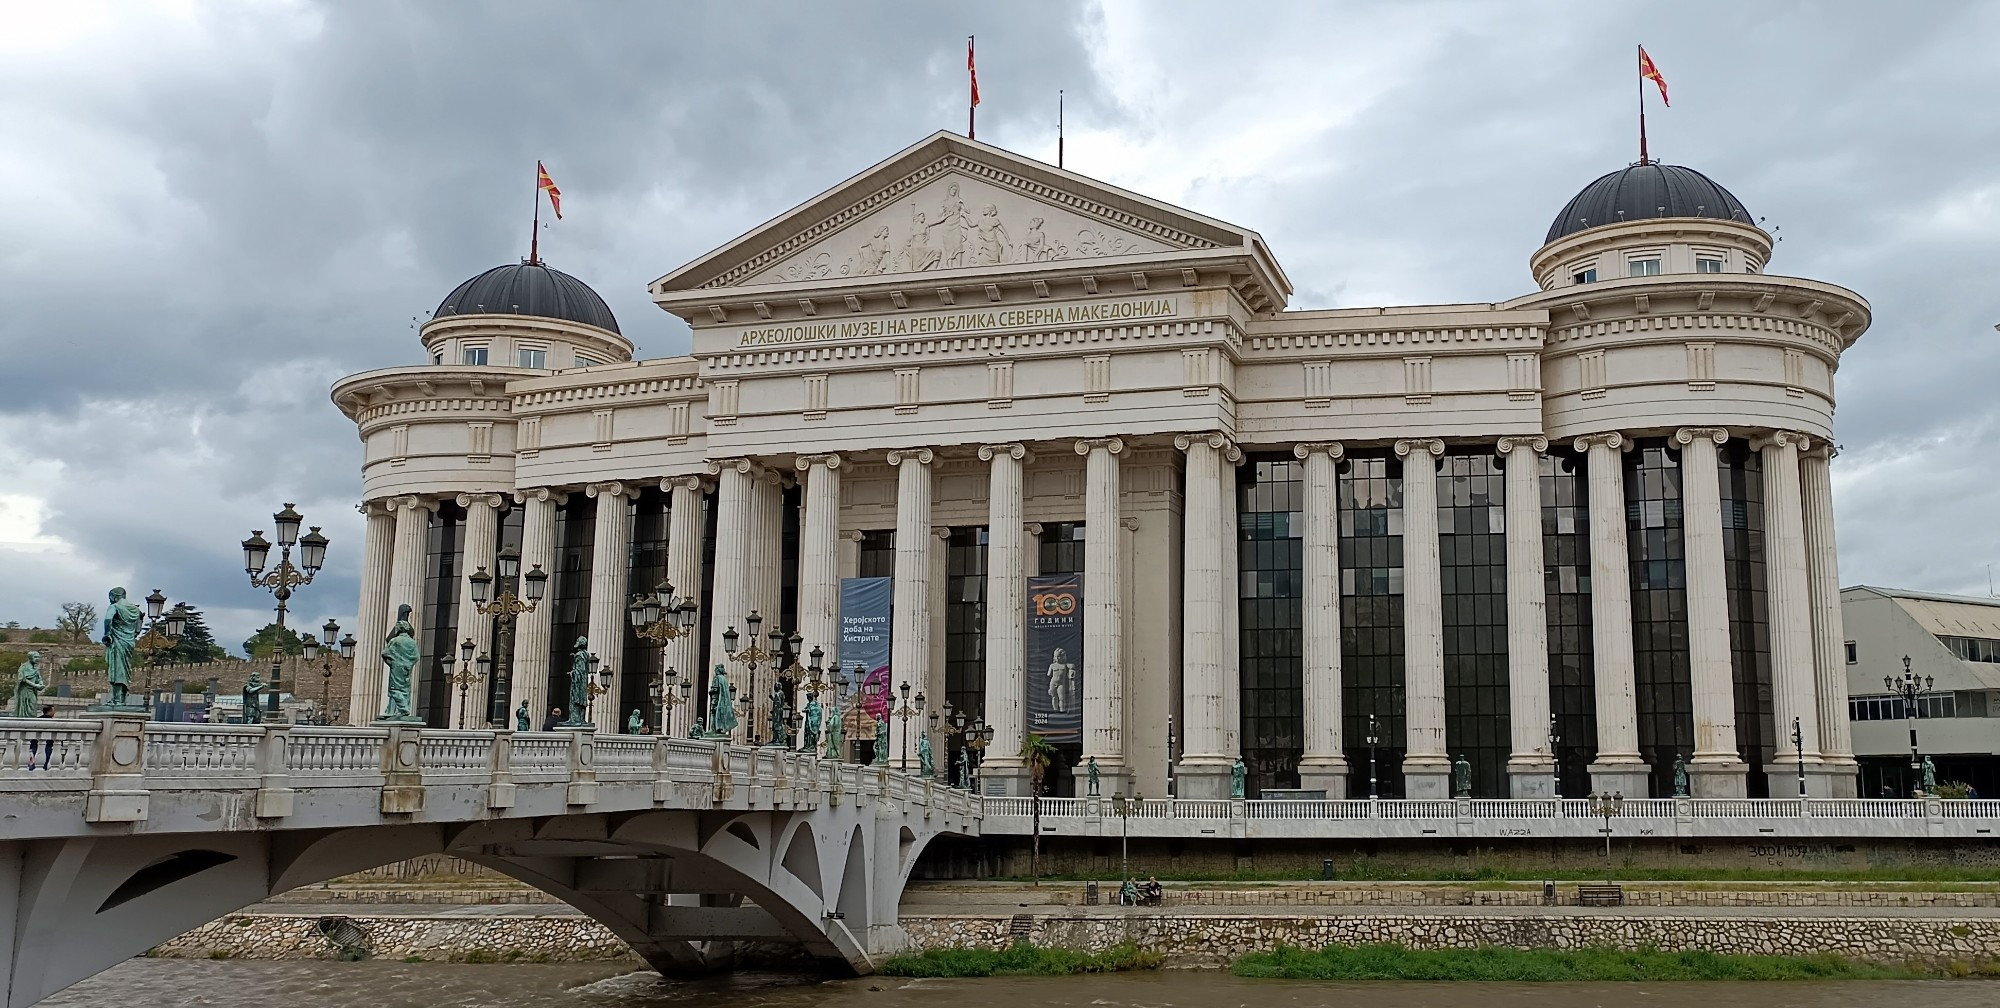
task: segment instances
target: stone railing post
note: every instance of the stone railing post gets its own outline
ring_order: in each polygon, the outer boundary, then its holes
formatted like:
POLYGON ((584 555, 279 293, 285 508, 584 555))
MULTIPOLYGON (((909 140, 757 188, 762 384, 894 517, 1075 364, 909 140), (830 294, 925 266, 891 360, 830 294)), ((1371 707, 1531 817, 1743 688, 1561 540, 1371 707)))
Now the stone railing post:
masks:
POLYGON ((288 764, 289 724, 266 725, 258 744, 257 765, 259 776, 259 788, 256 795, 254 815, 259 818, 283 818, 292 815, 295 791, 289 785, 288 764))
POLYGON ((392 723, 385 725, 388 733, 381 752, 381 771, 384 781, 379 810, 383 813, 415 813, 424 809, 424 791, 421 776, 420 726, 392 723))
POLYGON ((654 750, 653 769, 654 778, 653 789, 653 801, 657 804, 667 803, 672 798, 671 761, 671 749, 669 737, 661 736, 656 741, 654 750))
POLYGON ((512 779, 511 769, 512 751, 512 731, 496 731, 489 754, 489 783, 487 804, 490 809, 507 809, 513 807, 515 800, 516 786, 512 779))
POLYGON ((713 801, 719 803, 727 800, 733 792, 733 781, 729 763, 729 751, 725 741, 716 741, 714 745, 712 758, 713 792, 713 801))
POLYGON ((566 804, 572 806, 586 806, 596 803, 598 795, 598 783, 594 763, 594 732, 587 730, 570 732, 568 760, 568 782, 566 792, 566 804))
POLYGON ((138 822, 148 819, 149 794, 144 781, 144 730, 148 720, 143 713, 95 714, 100 720, 100 728, 94 744, 91 764, 92 786, 86 797, 85 818, 87 822, 138 822))

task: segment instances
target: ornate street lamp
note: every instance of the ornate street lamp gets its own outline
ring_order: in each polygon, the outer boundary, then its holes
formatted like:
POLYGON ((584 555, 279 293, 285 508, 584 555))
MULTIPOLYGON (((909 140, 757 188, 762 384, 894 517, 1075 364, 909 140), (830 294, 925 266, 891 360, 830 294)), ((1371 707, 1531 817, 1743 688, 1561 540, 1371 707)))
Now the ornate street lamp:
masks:
POLYGON ((459 645, 460 660, 457 670, 447 677, 447 682, 459 688, 458 728, 463 731, 467 726, 467 712, 470 686, 483 681, 490 669, 492 659, 483 653, 479 654, 475 666, 474 653, 477 646, 469 636, 459 645))
POLYGON ((1797 763, 1797 778, 1798 796, 1802 801, 1807 798, 1807 787, 1804 769, 1803 752, 1802 722, 1800 717, 1795 716, 1791 734, 1795 747, 1795 756, 1797 763))
POLYGON ((1607 861, 1611 855, 1611 835, 1610 820, 1621 813, 1623 800, 1622 792, 1592 793, 1588 798, 1591 814, 1603 817, 1604 825, 1600 831, 1604 837, 1604 850, 1607 861))
POLYGON ((322 673, 322 700, 313 722, 324 727, 333 723, 334 718, 330 702, 330 688, 335 666, 333 659, 336 653, 342 659, 351 663, 356 653, 357 643, 351 634, 340 637, 340 626, 330 618, 321 629, 321 637, 317 639, 310 637, 305 638, 303 656, 307 664, 318 662, 322 673))
POLYGON ((1552 789, 1554 798, 1558 801, 1557 810, 1560 815, 1561 785, 1561 770, 1559 753, 1560 737, 1558 733, 1556 715, 1551 713, 1549 721, 1548 736, 1549 746, 1552 762, 1552 789))
POLYGON ((655 705, 659 712, 661 734, 670 737, 674 735, 673 718, 673 708, 691 702, 692 681, 680 680, 676 668, 669 666, 650 684, 649 689, 655 705))
POLYGON ((166 609, 167 598, 161 590, 156 588, 144 600, 147 625, 135 644, 137 649, 144 654, 145 674, 143 688, 145 692, 144 709, 150 713, 153 709, 154 695, 154 669, 159 653, 172 651, 179 643, 185 632, 186 614, 185 604, 177 604, 170 610, 166 609))
POLYGON ((1143 804, 1143 795, 1135 792, 1134 796, 1129 800, 1120 792, 1113 795, 1111 799, 1113 812, 1121 819, 1121 875, 1125 881, 1129 882, 1131 878, 1129 867, 1129 819, 1139 812, 1143 804))
POLYGON ((1369 750, 1369 797, 1372 801, 1378 798, 1377 752, 1381 737, 1377 715, 1370 713, 1368 722, 1366 740, 1369 750))
POLYGON ((511 663, 514 622, 519 615, 534 612, 544 595, 549 576, 537 563, 523 576, 520 572, 521 559, 516 549, 510 546, 499 551, 495 559, 499 573, 500 593, 496 598, 493 593, 496 578, 482 566, 467 578, 476 612, 493 618, 497 635, 492 698, 488 713, 488 724, 504 727, 511 700, 511 663), (517 583, 522 589, 525 599, 514 592, 517 583))
POLYGON ((750 639, 749 647, 739 647, 741 638, 734 626, 729 626, 723 635, 724 648, 729 659, 744 666, 747 670, 746 689, 743 699, 753 700, 749 709, 753 712, 744 727, 746 741, 753 746, 762 744, 761 731, 754 718, 754 699, 757 694, 757 669, 774 658, 774 653, 758 646, 757 640, 763 617, 754 609, 744 620, 750 639))
MULTIPOLYGON (((909 768, 908 752, 910 729, 908 723, 911 718, 920 718, 925 709, 925 694, 920 690, 916 692, 914 707, 910 704, 911 685, 906 680, 897 687, 903 698, 901 705, 890 713, 902 723, 900 734, 900 752, 898 769, 907 773, 909 768)), ((918 730, 922 730, 921 721, 918 730)))
POLYGON ((296 588, 311 584, 316 574, 323 566, 329 541, 315 525, 301 538, 299 530, 304 518, 289 501, 272 517, 280 551, 280 563, 266 574, 265 570, 272 543, 263 538, 261 530, 253 530, 251 537, 242 542, 245 569, 253 586, 270 591, 276 598, 277 626, 285 627, 289 601, 296 588), (299 550, 299 563, 294 567, 291 553, 296 545, 299 550))
POLYGON ((569 725, 573 727, 588 727, 594 724, 591 714, 595 698, 611 692, 614 670, 609 666, 599 667, 599 657, 591 653, 588 657, 588 666, 595 670, 594 676, 587 677, 584 687, 586 700, 581 717, 573 717, 569 725))
POLYGON ((980 789, 979 772, 983 762, 983 753, 991 742, 995 733, 995 729, 980 719, 968 730, 968 740, 965 744, 970 751, 969 764, 970 790, 977 794, 980 789))
POLYGON ((1920 710, 1920 701, 1930 693, 1935 683, 1934 677, 1915 675, 1911 669, 1911 658, 1906 655, 1903 659, 1904 671, 1902 677, 1885 676, 1885 689, 1902 699, 1908 726, 1912 780, 1911 792, 1914 797, 1924 797, 1921 757, 1918 742, 1917 720, 1920 710))
POLYGON ((661 648, 661 665, 665 672, 648 686, 654 708, 660 713, 662 734, 673 734, 667 722, 668 700, 673 696, 675 670, 667 664, 666 648, 676 640, 689 637, 694 633, 698 622, 698 608, 694 598, 679 596, 670 581, 663 580, 652 593, 636 595, 627 609, 628 619, 637 636, 661 648))

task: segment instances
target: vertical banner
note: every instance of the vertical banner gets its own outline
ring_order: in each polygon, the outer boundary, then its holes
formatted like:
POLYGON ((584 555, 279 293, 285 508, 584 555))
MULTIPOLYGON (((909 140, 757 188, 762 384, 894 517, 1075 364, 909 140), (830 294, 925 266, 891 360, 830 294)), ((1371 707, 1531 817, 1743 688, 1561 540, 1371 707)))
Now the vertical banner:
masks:
POLYGON ((1028 579, 1025 654, 1027 681, 1027 730, 1058 744, 1081 742, 1082 715, 1083 583, 1081 574, 1034 576, 1028 579))
POLYGON ((852 696, 862 696, 867 682, 879 683, 878 699, 866 709, 870 717, 879 718, 888 705, 891 653, 891 620, 893 578, 889 577, 841 578, 839 616, 841 641, 837 656, 841 669, 849 674, 852 696), (865 670, 865 679, 852 681, 853 671, 858 664, 865 670))

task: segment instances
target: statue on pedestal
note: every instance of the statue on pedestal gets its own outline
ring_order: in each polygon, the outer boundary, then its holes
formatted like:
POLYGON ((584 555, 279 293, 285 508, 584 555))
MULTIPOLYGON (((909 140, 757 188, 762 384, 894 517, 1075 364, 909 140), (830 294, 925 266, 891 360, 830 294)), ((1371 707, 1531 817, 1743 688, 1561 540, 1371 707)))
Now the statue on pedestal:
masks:
POLYGON ((1455 759, 1452 765, 1453 793, 1453 798, 1470 798, 1472 786, 1471 778, 1472 770, 1470 762, 1462 755, 1455 759))
POLYGON ((1240 757, 1233 761, 1231 769, 1231 797, 1235 799, 1245 798, 1246 788, 1247 769, 1240 757))
POLYGON ((1923 790, 1926 796, 1934 796, 1937 790, 1936 769, 1932 760, 1929 756, 1925 756, 1921 765, 1923 790))
POLYGON ((564 727, 580 727, 592 725, 593 721, 587 716, 590 703, 590 661, 587 636, 579 636, 573 647, 568 679, 568 686, 570 715, 564 727))
POLYGON ((106 673, 111 692, 107 706, 117 708, 128 706, 127 695, 139 631, 144 613, 137 604, 128 600, 126 588, 116 587, 109 591, 109 602, 102 624, 101 644, 105 647, 106 673))
POLYGON ((531 730, 531 718, 528 701, 524 699, 515 712, 516 730, 524 732, 531 730))
POLYGON ((263 709, 261 701, 267 685, 261 677, 260 671, 253 667, 241 691, 244 714, 243 724, 263 724, 263 709))
POLYGON ((1673 763, 1673 773, 1674 793, 1676 797, 1687 797, 1689 793, 1689 775, 1688 770, 1689 764, 1684 756, 1677 756, 1673 763))
POLYGON ((771 744, 789 747, 789 705, 785 694, 783 681, 773 683, 768 714, 768 724, 770 731, 771 744))
POLYGON ((889 730, 885 706, 883 714, 876 719, 876 725, 874 747, 875 751, 873 765, 880 767, 888 766, 889 746, 889 730))
POLYGON ((919 770, 921 777, 930 778, 935 777, 935 769, 933 751, 928 732, 920 732, 918 747, 919 770))
POLYGON ((40 651, 29 651, 23 663, 18 669, 11 715, 18 718, 32 718, 38 715, 39 695, 46 685, 39 667, 40 651))
POLYGON ((630 735, 637 735, 642 734, 644 726, 643 712, 636 708, 629 713, 626 723, 626 733, 630 735))
POLYGON ((1087 797, 1100 797, 1100 768, 1094 755, 1086 761, 1087 781, 1087 797))
POLYGON ((710 678, 709 687, 711 709, 707 722, 708 734, 716 736, 732 735, 737 725, 734 693, 723 664, 715 664, 710 678))
POLYGON ((411 692, 412 670, 420 659, 420 651, 413 625, 410 620, 413 607, 407 603, 399 606, 396 620, 380 652, 380 657, 387 669, 386 704, 380 720, 408 721, 415 720, 411 708, 411 692))
POLYGON ((837 706, 827 713, 825 728, 825 746, 823 754, 827 759, 838 761, 844 759, 845 753, 844 746, 845 718, 837 706))
POLYGON ((809 696, 804 715, 804 725, 801 751, 808 753, 817 753, 821 733, 822 719, 822 709, 815 693, 809 696))

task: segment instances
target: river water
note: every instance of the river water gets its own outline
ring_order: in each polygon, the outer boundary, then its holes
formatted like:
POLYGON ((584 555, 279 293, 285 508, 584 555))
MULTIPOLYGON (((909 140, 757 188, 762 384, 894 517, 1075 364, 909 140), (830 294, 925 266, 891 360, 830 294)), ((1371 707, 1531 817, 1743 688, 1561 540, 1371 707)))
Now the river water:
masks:
POLYGON ((951 1008, 1267 1008, 1663 1008, 1874 1008, 1886 1004, 1920 1004, 1927 1008, 1987 1008, 2000 1003, 2000 981, 1936 981, 1769 983, 1604 983, 1576 984, 1329 982, 1246 980, 1215 971, 1172 971, 1083 977, 921 980, 875 977, 813 984, 782 976, 744 974, 693 983, 676 983, 617 964, 505 965, 227 961, 135 959, 40 1002, 49 1008, 169 1008, 173 1006, 327 1008, 688 1008, 937 1008, 947 998, 951 1008))

